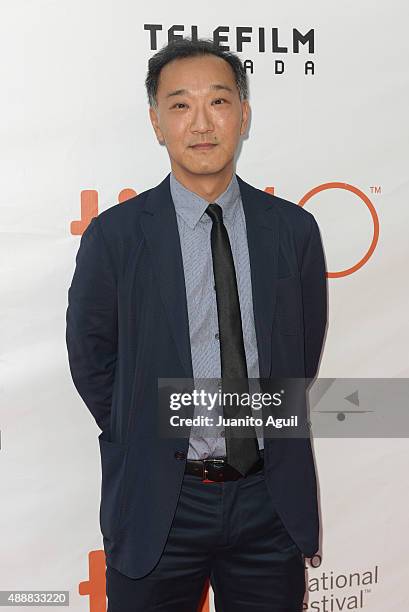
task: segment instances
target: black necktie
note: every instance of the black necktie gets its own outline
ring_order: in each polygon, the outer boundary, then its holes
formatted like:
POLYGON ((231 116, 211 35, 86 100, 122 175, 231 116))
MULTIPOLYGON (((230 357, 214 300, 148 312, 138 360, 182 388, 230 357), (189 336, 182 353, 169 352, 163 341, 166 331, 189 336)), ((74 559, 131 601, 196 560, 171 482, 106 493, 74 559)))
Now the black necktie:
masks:
MULTIPOLYGON (((221 362, 222 388, 224 392, 248 393, 248 378, 241 319, 240 307, 234 263, 227 231, 223 221, 222 208, 216 203, 210 203, 205 211, 213 221, 211 232, 211 244, 218 316, 221 362)), ((232 426, 225 426, 225 435, 227 458, 227 462, 245 476, 250 469, 259 459, 259 448, 254 426, 232 426)), ((231 405, 227 402, 223 402, 223 414, 225 418, 232 418, 237 417, 237 407, 231 405)), ((251 416, 250 406, 239 405, 240 418, 251 416)))

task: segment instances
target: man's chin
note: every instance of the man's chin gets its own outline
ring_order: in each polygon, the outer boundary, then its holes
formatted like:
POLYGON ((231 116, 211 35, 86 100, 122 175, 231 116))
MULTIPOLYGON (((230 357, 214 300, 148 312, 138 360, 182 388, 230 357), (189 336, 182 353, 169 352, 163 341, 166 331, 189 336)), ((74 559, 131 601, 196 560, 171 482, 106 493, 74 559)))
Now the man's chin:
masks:
POLYGON ((208 163, 209 164, 204 164, 180 165, 181 171, 192 176, 201 176, 216 175, 222 173, 226 168, 229 162, 222 164, 214 164, 208 163))

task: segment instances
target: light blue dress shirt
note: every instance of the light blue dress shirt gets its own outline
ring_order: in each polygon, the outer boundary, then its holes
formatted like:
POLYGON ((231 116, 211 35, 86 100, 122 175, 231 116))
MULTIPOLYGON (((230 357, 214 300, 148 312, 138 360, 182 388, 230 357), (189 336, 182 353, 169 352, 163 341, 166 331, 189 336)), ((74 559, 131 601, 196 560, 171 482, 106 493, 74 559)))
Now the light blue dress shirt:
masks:
MULTIPOLYGON (((171 171, 170 178, 170 189, 176 212, 183 262, 188 313, 193 375, 194 379, 211 379, 208 386, 201 380, 199 387, 211 392, 217 392, 221 374, 220 348, 216 296, 214 280, 210 233, 211 235, 212 221, 205 211, 209 202, 181 184, 171 171)), ((254 319, 249 258, 245 218, 238 181, 234 172, 227 189, 215 200, 222 208, 224 223, 229 237, 235 267, 242 321, 243 335, 248 374, 249 378, 257 379, 259 375, 258 355, 254 319)), ((204 428, 192 426, 189 442, 188 459, 199 459, 227 455, 223 427, 204 428)), ((196 405, 194 415, 216 416, 205 407, 196 405)), ((260 450, 264 446, 263 441, 262 429, 256 428, 260 450)), ((250 392, 253 386, 250 380, 250 392)), ((260 416, 254 412, 254 416, 260 416)))

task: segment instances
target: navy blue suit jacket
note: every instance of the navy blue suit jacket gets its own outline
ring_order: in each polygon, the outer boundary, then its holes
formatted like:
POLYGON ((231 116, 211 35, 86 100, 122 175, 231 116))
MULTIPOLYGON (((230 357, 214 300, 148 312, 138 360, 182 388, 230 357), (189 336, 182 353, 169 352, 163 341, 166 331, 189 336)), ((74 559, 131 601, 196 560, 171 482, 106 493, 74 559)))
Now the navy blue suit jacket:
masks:
MULTIPOLYGON (((175 439, 157 436, 157 408, 158 378, 193 378, 183 265, 175 210, 171 197, 168 174, 160 184, 121 204, 115 205, 93 218, 81 238, 75 270, 69 290, 66 318, 66 339, 70 369, 75 386, 102 431, 99 437, 102 471, 100 523, 108 563, 129 577, 143 577, 154 567, 163 549, 177 505, 188 448, 188 437, 175 439)), ((260 378, 297 377, 314 378, 317 372, 327 319, 326 267, 318 226, 313 215, 298 205, 255 188, 237 176, 246 219, 260 378)), ((265 439, 265 476, 273 504, 293 539, 308 558, 319 548, 319 520, 315 469, 310 438, 265 439)))

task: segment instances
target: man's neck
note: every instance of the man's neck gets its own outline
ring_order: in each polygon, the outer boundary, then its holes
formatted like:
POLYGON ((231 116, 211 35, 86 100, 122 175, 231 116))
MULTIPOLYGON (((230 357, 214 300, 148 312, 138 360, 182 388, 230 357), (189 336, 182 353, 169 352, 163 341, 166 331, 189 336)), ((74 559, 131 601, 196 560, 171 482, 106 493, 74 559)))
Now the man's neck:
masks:
POLYGON ((233 171, 231 168, 226 172, 220 173, 216 175, 187 175, 178 169, 172 168, 172 171, 175 177, 183 186, 201 197, 210 203, 215 202, 220 195, 226 190, 231 181, 233 175, 233 171))

